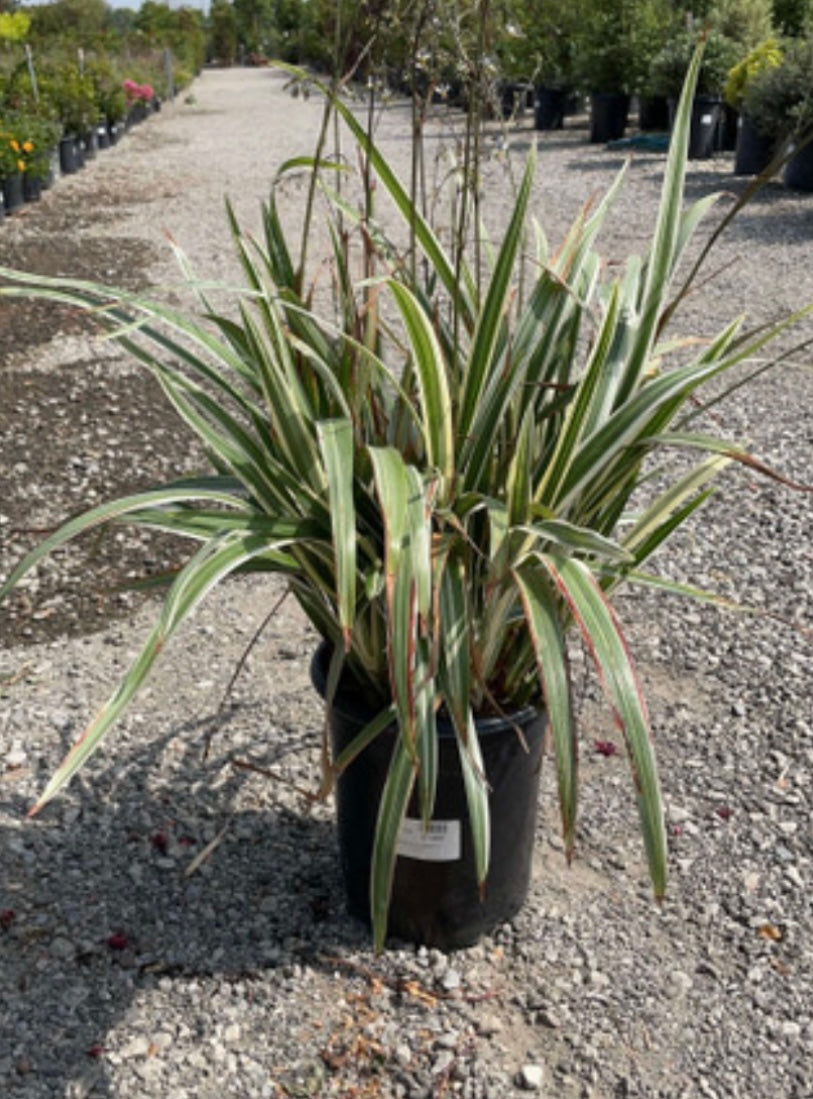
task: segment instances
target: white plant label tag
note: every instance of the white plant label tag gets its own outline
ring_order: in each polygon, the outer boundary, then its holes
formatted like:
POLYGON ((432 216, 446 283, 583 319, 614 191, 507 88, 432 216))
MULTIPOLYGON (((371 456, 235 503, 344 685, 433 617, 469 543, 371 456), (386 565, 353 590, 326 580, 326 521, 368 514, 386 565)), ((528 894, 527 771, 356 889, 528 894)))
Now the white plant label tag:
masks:
POLYGON ((418 860, 434 862, 457 861, 461 856, 461 822, 457 820, 432 820, 425 829, 421 819, 405 818, 402 824, 396 848, 397 855, 418 860))

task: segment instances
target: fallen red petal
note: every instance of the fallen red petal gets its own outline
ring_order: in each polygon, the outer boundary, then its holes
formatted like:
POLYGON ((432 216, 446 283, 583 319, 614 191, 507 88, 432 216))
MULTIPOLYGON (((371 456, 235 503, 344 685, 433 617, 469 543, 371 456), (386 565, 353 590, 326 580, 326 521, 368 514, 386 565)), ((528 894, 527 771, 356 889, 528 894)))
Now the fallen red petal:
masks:
POLYGON ((728 806, 723 805, 716 808, 715 812, 718 817, 723 820, 728 820, 732 816, 733 810, 728 806))
POLYGON ((129 943, 127 936, 123 933, 119 932, 111 935, 107 940, 108 947, 113 950, 125 950, 129 943))
POLYGON ((596 753, 609 758, 617 753, 617 747, 614 742, 605 740, 595 739, 594 742, 594 748, 596 753))
POLYGON ((11 926, 15 918, 15 911, 12 909, 7 909, 0 911, 0 927, 7 930, 11 926))
POLYGON ((168 838, 165 832, 158 832, 152 838, 152 845, 162 854, 166 854, 168 846, 168 838))
POLYGON ((95 1044, 88 1048, 86 1052, 89 1057, 93 1058, 97 1058, 101 1056, 105 1048, 100 1044, 95 1044))

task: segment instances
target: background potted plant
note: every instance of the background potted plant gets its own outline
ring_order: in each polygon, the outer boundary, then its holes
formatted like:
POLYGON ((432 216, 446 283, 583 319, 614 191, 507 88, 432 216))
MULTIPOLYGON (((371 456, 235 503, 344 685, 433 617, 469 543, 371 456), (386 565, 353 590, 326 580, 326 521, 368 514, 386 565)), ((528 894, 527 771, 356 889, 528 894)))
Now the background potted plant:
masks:
MULTIPOLYGON (((774 34, 774 6, 772 0, 714 0, 707 18, 711 28, 733 46, 729 64, 733 65, 774 34)), ((721 88, 722 101, 717 143, 718 149, 725 151, 735 151, 738 129, 738 109, 729 103, 725 95, 725 84, 721 88)))
POLYGON ((54 120, 42 114, 27 114, 23 116, 24 124, 19 127, 20 133, 25 135, 22 143, 25 165, 23 180, 23 190, 25 201, 35 201, 39 199, 43 188, 50 186, 53 180, 53 164, 61 131, 59 124, 54 120))
POLYGON ((626 126, 633 81, 635 51, 634 40, 638 5, 631 0, 600 0, 585 9, 575 40, 576 55, 575 68, 578 82, 590 95, 590 141, 595 144, 622 138, 626 126))
POLYGON ((743 110, 753 122, 756 129, 767 140, 777 145, 784 141, 797 149, 785 165, 784 180, 787 186, 808 191, 813 189, 813 154, 808 140, 813 130, 813 38, 788 40, 780 64, 759 72, 748 82, 743 99, 743 110))
POLYGON ((764 134, 755 124, 751 116, 743 107, 749 83, 760 73, 778 67, 781 63, 783 55, 781 46, 776 38, 769 38, 753 49, 730 70, 724 89, 725 102, 738 114, 738 130, 734 172, 738 175, 757 175, 767 167, 776 152, 776 137, 770 133, 764 134))
MULTIPOLYGON (((705 37, 705 50, 692 107, 689 153, 690 159, 703 159, 711 156, 717 146, 718 132, 722 117, 722 92, 727 75, 738 56, 737 46, 732 40, 716 31, 709 31, 705 37)), ((692 55, 696 39, 690 31, 684 31, 673 38, 653 60, 651 73, 652 85, 661 94, 666 95, 674 111, 687 65, 692 55)))
POLYGON ((126 99, 121 77, 117 68, 109 58, 96 55, 87 60, 86 70, 93 84, 97 116, 97 133, 99 148, 107 148, 117 136, 117 128, 124 120, 126 113, 126 99))
POLYGON ((24 204, 23 178, 27 164, 27 158, 32 149, 25 135, 25 129, 21 118, 7 116, 0 127, 0 189, 2 189, 4 210, 5 214, 11 214, 24 204))
POLYGON ((668 0, 647 0, 639 6, 638 16, 634 26, 631 86, 638 99, 638 116, 639 128, 643 131, 669 131, 669 108, 667 96, 655 86, 652 77, 652 63, 674 35, 682 29, 680 14, 668 0))
POLYGON ((63 133, 59 143, 60 170, 65 174, 71 174, 83 167, 85 162, 85 152, 84 137, 95 127, 97 112, 93 83, 90 77, 82 73, 77 62, 71 58, 62 57, 58 59, 51 59, 42 66, 37 78, 41 93, 48 103, 52 104, 54 111, 62 126, 63 133))
POLYGON ((348 860, 368 846, 369 910, 379 948, 389 928, 454 946, 510 911, 522 889, 494 898, 495 851, 519 855, 514 875, 527 878, 530 846, 491 809, 499 773, 489 769, 488 722, 500 724, 505 750, 526 765, 524 802, 533 805, 540 714, 550 722, 567 852, 575 842, 578 752, 570 695, 567 634, 581 633, 601 675, 626 744, 649 869, 657 895, 665 890, 666 843, 656 763, 640 688, 611 596, 625 580, 687 590, 647 575, 645 562, 708 497, 712 480, 732 460, 753 461, 739 446, 695 430, 708 382, 717 401, 724 374, 758 353, 786 324, 748 336, 735 321, 709 341, 672 343, 664 328, 687 288, 673 285, 676 268, 708 201, 684 212, 682 202, 692 94, 699 56, 678 109, 659 213, 647 252, 613 277, 593 248, 613 194, 575 224, 558 253, 549 255, 540 236, 532 266, 523 264, 523 236, 535 161, 529 157, 502 241, 489 262, 473 214, 478 191, 461 174, 450 180, 459 198, 446 247, 349 106, 330 94, 308 194, 331 169, 324 148, 331 113, 338 112, 363 156, 361 199, 370 198, 373 175, 403 220, 392 237, 367 208, 341 199, 330 206, 337 306, 313 304, 306 260, 314 207, 307 198, 299 252, 289 246, 273 197, 265 213, 265 243, 259 247, 232 224, 247 283, 232 312, 220 313, 206 300, 193 316, 120 290, 2 270, 1 296, 34 292, 90 310, 160 383, 166 396, 214 457, 214 473, 165 485, 91 510, 48 537, 5 579, 0 598, 47 553, 83 530, 118 520, 183 535, 197 548, 172 582, 159 618, 131 668, 48 784, 35 809, 48 802, 88 758, 133 697, 173 634, 214 585, 242 571, 281 573, 324 642, 318 668, 329 717, 354 718, 346 698, 367 700, 358 731, 325 737, 322 792, 368 768, 369 752, 387 744, 382 786, 363 796, 369 834, 354 841, 348 860), (429 917, 415 911, 416 894, 399 872, 442 823, 446 765, 455 767, 453 805, 466 807, 452 838, 462 853, 446 867, 470 903, 461 917, 459 900, 433 891, 429 917), (698 465, 682 464, 653 484, 650 461, 675 449, 702 454, 698 465))
POLYGON ((545 0, 537 4, 517 3, 510 10, 510 26, 512 31, 499 54, 508 56, 512 69, 534 87, 535 128, 541 130, 562 128, 567 97, 574 87, 574 36, 579 23, 580 4, 562 5, 545 0))

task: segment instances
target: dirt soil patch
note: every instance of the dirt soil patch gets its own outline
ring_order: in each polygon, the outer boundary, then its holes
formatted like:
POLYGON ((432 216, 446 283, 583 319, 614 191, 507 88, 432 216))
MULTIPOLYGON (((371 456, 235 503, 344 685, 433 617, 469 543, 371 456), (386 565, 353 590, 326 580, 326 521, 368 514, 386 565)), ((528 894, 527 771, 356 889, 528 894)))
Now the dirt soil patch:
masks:
MULTIPOLYGON (((0 573, 68 516, 119 496, 182 475, 200 461, 198 452, 148 372, 126 368, 91 338, 97 327, 91 318, 60 302, 22 298, 0 300, 0 573), (75 358, 74 347, 89 349, 81 358, 75 358)), ((149 596, 120 590, 125 586, 177 567, 183 556, 178 539, 150 537, 123 528, 104 527, 55 554, 4 608, 0 645, 37 643, 57 637, 98 630, 149 596)), ((14 226, 0 226, 0 264, 49 276, 69 276, 135 290, 146 289, 157 249, 142 239, 117 233, 116 209, 122 196, 115 188, 100 186, 83 189, 81 203, 59 187, 44 201, 16 216, 14 226)), ((126 195, 129 204, 139 201, 134 188, 126 195)))

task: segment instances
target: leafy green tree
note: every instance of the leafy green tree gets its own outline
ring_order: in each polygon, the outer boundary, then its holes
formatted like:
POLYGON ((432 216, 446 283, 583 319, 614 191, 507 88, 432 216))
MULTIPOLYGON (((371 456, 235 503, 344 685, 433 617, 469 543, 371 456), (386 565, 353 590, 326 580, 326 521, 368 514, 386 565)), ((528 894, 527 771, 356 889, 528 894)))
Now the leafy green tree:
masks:
POLYGON ((744 54, 771 36, 774 30, 772 0, 717 0, 710 14, 710 24, 714 29, 737 45, 744 54))
POLYGON ((223 64, 230 65, 234 63, 236 57, 238 41, 237 30, 237 21, 234 9, 229 0, 213 0, 209 17, 211 38, 211 50, 214 59, 223 64))
POLYGON ((67 42, 75 42, 87 46, 103 34, 108 25, 110 10, 104 0, 55 0, 55 2, 37 6, 31 6, 28 10, 31 20, 31 36, 42 39, 59 40, 62 45, 67 42))
POLYGON ((808 31, 813 30, 813 3, 809 0, 773 0, 773 19, 777 30, 788 36, 799 36, 808 31))
POLYGON ((234 0, 233 4, 237 23, 238 38, 248 52, 266 55, 272 38, 273 18, 273 0, 234 0))
POLYGON ((144 0, 134 19, 134 26, 152 41, 162 40, 172 32, 174 20, 174 13, 168 4, 156 2, 156 0, 144 0))

